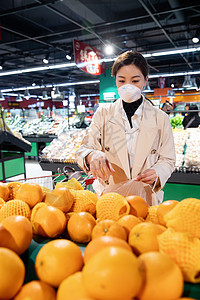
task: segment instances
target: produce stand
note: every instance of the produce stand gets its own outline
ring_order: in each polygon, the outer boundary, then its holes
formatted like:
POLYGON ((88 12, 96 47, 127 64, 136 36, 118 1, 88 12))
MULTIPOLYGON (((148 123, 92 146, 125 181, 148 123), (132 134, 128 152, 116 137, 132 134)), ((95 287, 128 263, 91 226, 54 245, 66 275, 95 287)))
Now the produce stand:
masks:
POLYGON ((168 180, 163 190, 164 190, 164 201, 172 199, 181 201, 182 200, 186 198, 200 198, 200 169, 197 167, 177 167, 168 180))
POLYGON ((24 138, 30 142, 31 142, 32 148, 30 152, 25 152, 25 156, 32 157, 36 157, 38 158, 42 149, 50 144, 50 143, 53 139, 57 137, 58 136, 52 135, 30 135, 28 136, 23 136, 24 138))
MULTIPOLYGON (((26 268, 26 272, 25 283, 26 283, 32 280, 36 280, 38 279, 35 272, 34 266, 36 257, 39 251, 47 242, 51 241, 51 239, 46 239, 39 236, 34 236, 32 241, 28 249, 21 256, 21 257, 25 264, 26 268)), ((184 286, 184 292, 183 296, 188 297, 192 297, 196 299, 200 299, 200 284, 185 283, 184 286)), ((81 250, 82 254, 84 254, 84 249, 85 251, 86 244, 77 244, 81 250)))
POLYGON ((20 139, 15 136, 9 132, 8 132, 4 130, 0 131, 0 148, 1 152, 0 157, 0 180, 6 180, 7 178, 21 174, 24 174, 24 177, 26 177, 25 162, 24 152, 32 150, 31 149, 31 145, 20 139), (15 166, 14 168, 12 167, 15 166))

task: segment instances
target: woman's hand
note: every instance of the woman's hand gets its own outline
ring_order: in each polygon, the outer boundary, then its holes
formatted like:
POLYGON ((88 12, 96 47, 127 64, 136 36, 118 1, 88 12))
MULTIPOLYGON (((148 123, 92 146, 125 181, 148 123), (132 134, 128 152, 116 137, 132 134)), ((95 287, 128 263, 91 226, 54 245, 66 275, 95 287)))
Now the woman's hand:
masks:
POLYGON ((115 170, 113 169, 111 164, 107 158, 105 153, 101 151, 95 150, 87 155, 86 160, 87 164, 89 164, 90 168, 90 173, 94 176, 95 180, 97 177, 102 179, 104 181, 108 180, 111 172, 115 172, 115 170))
POLYGON ((138 175, 137 176, 135 179, 136 181, 140 181, 145 183, 148 184, 153 184, 157 178, 157 175, 155 170, 153 169, 148 169, 146 170, 142 173, 138 175))

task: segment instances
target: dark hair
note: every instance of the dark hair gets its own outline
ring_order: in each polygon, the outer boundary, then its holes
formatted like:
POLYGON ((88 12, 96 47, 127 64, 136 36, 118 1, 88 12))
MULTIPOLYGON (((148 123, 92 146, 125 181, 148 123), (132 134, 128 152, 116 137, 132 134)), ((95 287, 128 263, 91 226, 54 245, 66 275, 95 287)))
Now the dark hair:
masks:
POLYGON ((139 68, 143 75, 145 79, 148 75, 149 71, 149 68, 146 60, 141 53, 140 53, 136 51, 127 51, 118 56, 112 67, 112 76, 116 77, 116 75, 119 69, 124 66, 126 65, 130 65, 132 64, 139 68))

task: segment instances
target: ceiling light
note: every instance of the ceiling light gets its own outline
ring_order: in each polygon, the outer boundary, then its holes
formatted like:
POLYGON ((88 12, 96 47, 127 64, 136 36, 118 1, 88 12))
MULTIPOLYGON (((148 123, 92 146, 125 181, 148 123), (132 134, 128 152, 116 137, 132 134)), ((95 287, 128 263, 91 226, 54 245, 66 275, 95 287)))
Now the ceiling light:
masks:
POLYGON ((72 57, 71 56, 67 54, 66 57, 66 59, 71 60, 72 57))
POLYGON ((59 97, 61 93, 60 92, 58 86, 56 86, 54 94, 54 96, 58 97, 58 95, 59 97))
POLYGON ((1 90, 0 91, 0 101, 4 101, 5 99, 5 98, 1 90))
POLYGON ((29 100, 30 96, 29 90, 27 88, 24 93, 24 98, 27 100, 29 100))
POLYGON ((105 53, 108 55, 114 54, 113 53, 114 50, 112 45, 107 45, 105 48, 105 53))
POLYGON ((197 37, 193 37, 192 40, 193 43, 198 43, 199 42, 199 38, 197 37))
POLYGON ((190 88, 192 85, 192 83, 189 75, 185 75, 185 79, 183 83, 182 87, 188 89, 186 88, 190 88))
POLYGON ((42 96, 43 101, 44 100, 48 100, 48 98, 47 91, 43 91, 42 96))
POLYGON ((43 63, 48 64, 49 62, 49 54, 50 53, 46 54, 45 58, 43 58, 43 63))
POLYGON ((16 98, 16 101, 20 102, 24 100, 22 98, 20 94, 19 92, 16 98))
POLYGON ((170 89, 169 90, 168 88, 167 97, 171 98, 175 98, 175 92, 170 89))
POLYGON ((198 92, 198 87, 196 82, 196 78, 195 77, 191 78, 191 86, 187 88, 189 89, 193 90, 191 89, 196 89, 198 92))
POLYGON ((143 89, 144 94, 146 92, 147 93, 148 92, 152 92, 151 88, 150 87, 149 82, 147 82, 147 83, 143 89))
POLYGON ((174 88, 174 84, 172 82, 171 87, 174 88))
POLYGON ((190 48, 186 49, 179 49, 167 51, 159 52, 152 53, 152 56, 160 56, 171 55, 185 53, 193 52, 197 50, 196 48, 190 48))
POLYGON ((0 70, 4 69, 3 68, 2 64, 1 66, 0 64, 0 70))
POLYGON ((34 82, 33 81, 32 86, 36 86, 36 83, 34 82))

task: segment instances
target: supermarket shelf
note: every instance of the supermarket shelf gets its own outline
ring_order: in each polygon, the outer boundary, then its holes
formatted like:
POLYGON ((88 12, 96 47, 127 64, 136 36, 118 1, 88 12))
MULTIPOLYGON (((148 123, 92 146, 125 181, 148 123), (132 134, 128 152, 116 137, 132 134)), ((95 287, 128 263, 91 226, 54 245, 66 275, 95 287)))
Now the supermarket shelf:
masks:
POLYGON ((59 168, 62 171, 64 167, 67 168, 65 167, 70 167, 71 169, 71 167, 76 171, 81 171, 83 170, 79 168, 78 164, 74 163, 69 163, 57 162, 41 161, 39 163, 42 169, 42 170, 47 171, 52 171, 52 173, 57 173, 59 168))
POLYGON ((169 178, 167 182, 170 183, 190 184, 196 185, 200 185, 200 169, 196 167, 191 168, 181 167, 179 168, 177 168, 172 174, 170 178, 169 178))
POLYGON ((57 136, 53 135, 33 135, 25 136, 25 135, 22 137, 31 142, 38 142, 36 143, 40 142, 49 143, 55 138, 57 138, 57 136))
POLYGON ((6 131, 1 131, 0 134, 0 146, 1 150, 14 151, 18 151, 23 152, 30 151, 31 149, 31 145, 23 141, 16 137, 12 134, 6 131))

